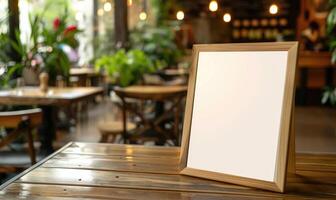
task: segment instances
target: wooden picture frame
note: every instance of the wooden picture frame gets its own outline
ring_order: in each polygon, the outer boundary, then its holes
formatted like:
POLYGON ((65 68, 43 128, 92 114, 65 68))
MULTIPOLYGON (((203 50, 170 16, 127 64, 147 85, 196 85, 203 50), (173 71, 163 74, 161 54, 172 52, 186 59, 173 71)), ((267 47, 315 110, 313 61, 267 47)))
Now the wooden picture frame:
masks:
MULTIPOLYGON (((180 169, 181 174, 221 181, 273 191, 280 192, 284 192, 286 179, 287 171, 295 173, 295 154, 293 126, 294 117, 293 112, 295 81, 295 73, 297 61, 298 42, 275 42, 271 43, 221 44, 199 45, 194 45, 193 50, 193 59, 190 71, 188 90, 184 121, 182 142, 181 146, 180 169), (212 71, 211 66, 220 65, 221 68, 226 65, 215 64, 210 58, 216 56, 223 61, 224 57, 232 52, 241 54, 245 57, 246 52, 251 52, 262 59, 267 57, 267 55, 275 56, 280 53, 287 56, 281 58, 281 65, 284 69, 283 82, 279 81, 279 85, 284 85, 279 91, 281 97, 279 101, 281 104, 278 109, 280 114, 276 115, 279 119, 278 128, 276 132, 272 133, 276 139, 271 139, 276 142, 276 147, 272 147, 274 153, 270 157, 274 158, 274 172, 271 176, 264 179, 262 178, 222 172, 215 167, 207 167, 208 163, 215 163, 224 160, 223 151, 227 146, 221 147, 217 138, 213 139, 209 142, 207 140, 214 131, 205 132, 201 134, 198 128, 193 129, 193 126, 199 127, 203 123, 207 123, 211 125, 211 120, 200 121, 197 117, 201 109, 195 109, 199 104, 200 99, 205 98, 203 104, 208 104, 207 99, 204 94, 198 91, 205 91, 209 89, 202 81, 203 86, 196 85, 201 76, 199 70, 199 64, 204 65, 204 59, 208 59, 209 67, 207 70, 212 71), (218 151, 204 155, 199 152, 203 151, 210 151, 215 148, 211 147, 215 145, 218 151), (213 140, 220 145, 212 144, 213 140), (206 140, 195 140, 201 138, 206 140), (264 53, 266 56, 259 56, 264 53), (201 166, 203 167, 196 167, 192 165, 201 166), (211 169, 216 168, 216 171, 211 169)), ((218 74, 223 81, 231 74, 218 74)), ((215 106, 209 102, 206 109, 210 107, 215 106)), ((229 162, 219 164, 223 166, 230 164, 229 162)), ((273 160, 266 165, 273 166, 273 160)), ((259 74, 251 74, 251 78, 259 74)), ((203 74, 207 74, 205 70, 201 71, 203 74)), ((237 152, 230 152, 233 156, 237 152)), ((257 171, 261 169, 254 168, 253 170, 257 171)), ((253 135, 253 129, 249 132, 253 135)), ((233 159, 241 160, 239 157, 233 159)), ((221 116, 226 115, 220 112, 221 116)), ((254 139, 260 141, 258 137, 254 139)))

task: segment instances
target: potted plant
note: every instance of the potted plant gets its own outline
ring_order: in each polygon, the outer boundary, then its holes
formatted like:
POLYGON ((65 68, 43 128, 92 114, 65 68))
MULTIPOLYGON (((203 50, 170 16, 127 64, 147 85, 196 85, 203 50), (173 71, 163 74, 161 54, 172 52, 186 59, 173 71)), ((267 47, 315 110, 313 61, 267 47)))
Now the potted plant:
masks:
POLYGON ((139 23, 137 28, 132 31, 130 36, 131 42, 132 47, 138 49, 142 50, 146 54, 147 54, 154 64, 157 69, 161 69, 166 67, 170 67, 177 66, 178 59, 181 57, 182 53, 178 48, 174 41, 174 34, 172 30, 168 26, 164 26, 152 27, 147 24, 139 23))
POLYGON ((104 70, 108 74, 112 82, 122 87, 125 87, 130 85, 137 84, 141 83, 143 75, 146 73, 150 73, 155 71, 155 67, 150 59, 143 51, 135 49, 131 50, 127 52, 123 49, 116 51, 116 54, 103 56, 95 61, 95 66, 98 71, 104 70))
POLYGON ((13 73, 16 76, 23 76, 27 84, 34 85, 38 84, 38 76, 41 71, 47 72, 49 75, 49 85, 55 85, 57 76, 61 76, 65 79, 67 79, 69 74, 71 63, 71 55, 76 54, 75 50, 78 46, 78 42, 76 39, 76 34, 80 32, 75 25, 67 25, 67 17, 68 19, 67 9, 65 9, 65 14, 58 18, 55 18, 52 24, 45 23, 43 19, 44 13, 40 14, 30 15, 29 18, 31 33, 26 44, 22 43, 19 30, 16 33, 16 40, 12 40, 7 36, 3 34, 0 38, 0 47, 5 43, 10 45, 21 57, 21 61, 17 62, 9 60, 3 59, 1 54, 0 60, 5 72, 1 77, 1 85, 8 88, 9 80, 13 78, 13 73))
MULTIPOLYGON (((326 28, 329 41, 329 46, 331 54, 331 60, 332 64, 336 64, 336 0, 329 0, 329 3, 331 7, 331 9, 328 15, 327 20, 327 26, 326 28)), ((321 101, 323 105, 329 102, 332 106, 336 106, 336 88, 328 86, 323 93, 321 101)))
POLYGON ((46 71, 49 75, 50 84, 54 85, 57 77, 59 75, 67 79, 68 78, 71 65, 71 63, 76 61, 77 54, 75 50, 79 45, 76 39, 76 34, 80 32, 75 25, 71 25, 67 26, 66 23, 67 15, 65 15, 60 18, 55 18, 53 22, 53 26, 51 30, 49 27, 42 24, 41 37, 42 35, 43 40, 40 45, 41 45, 39 53, 44 63, 42 70, 46 71))

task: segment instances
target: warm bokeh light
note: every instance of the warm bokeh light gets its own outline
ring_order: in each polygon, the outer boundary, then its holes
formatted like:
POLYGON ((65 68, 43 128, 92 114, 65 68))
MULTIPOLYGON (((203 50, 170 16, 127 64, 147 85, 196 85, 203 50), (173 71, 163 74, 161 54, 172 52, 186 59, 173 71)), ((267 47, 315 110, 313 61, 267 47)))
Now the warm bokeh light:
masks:
POLYGON ((108 12, 111 11, 112 7, 111 3, 109 2, 105 2, 103 8, 104 6, 104 11, 108 12))
POLYGON ((141 12, 139 15, 139 19, 143 21, 147 19, 147 15, 146 12, 141 12))
POLYGON ((276 4, 272 4, 269 9, 270 14, 274 14, 273 15, 278 13, 278 6, 276 4))
POLYGON ((104 10, 100 8, 99 10, 98 8, 97 15, 99 16, 103 16, 104 14, 104 10))
POLYGON ((182 11, 178 11, 176 15, 176 18, 179 20, 183 20, 184 18, 184 12, 182 11))
POLYGON ((224 22, 228 22, 227 23, 231 21, 231 17, 230 13, 225 13, 223 16, 223 17, 224 22))
POLYGON ((218 9, 218 5, 217 1, 211 1, 209 4, 209 10, 213 12, 217 11, 218 9))
POLYGON ((133 1, 131 0, 127 0, 127 4, 128 6, 132 6, 133 5, 133 1))

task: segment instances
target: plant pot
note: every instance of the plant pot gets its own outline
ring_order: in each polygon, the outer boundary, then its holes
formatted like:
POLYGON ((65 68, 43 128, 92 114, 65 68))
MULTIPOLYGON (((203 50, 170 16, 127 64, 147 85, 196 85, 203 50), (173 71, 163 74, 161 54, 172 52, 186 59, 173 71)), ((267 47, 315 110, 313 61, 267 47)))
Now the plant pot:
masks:
POLYGON ((29 67, 25 67, 22 72, 22 76, 24 81, 24 84, 28 86, 38 86, 39 84, 39 71, 36 69, 29 67))

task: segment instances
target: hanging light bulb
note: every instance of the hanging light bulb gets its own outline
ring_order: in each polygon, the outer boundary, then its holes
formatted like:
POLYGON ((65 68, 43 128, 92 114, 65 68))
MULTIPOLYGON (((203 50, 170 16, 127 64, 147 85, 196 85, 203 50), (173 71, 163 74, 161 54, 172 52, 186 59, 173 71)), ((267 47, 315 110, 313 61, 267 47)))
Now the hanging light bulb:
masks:
POLYGON ((278 6, 276 4, 272 4, 269 8, 269 13, 273 15, 277 14, 278 12, 278 6))
POLYGON ((225 13, 223 16, 224 23, 225 22, 227 23, 231 21, 231 17, 230 13, 225 13))
POLYGON ((128 6, 132 6, 133 5, 133 1, 131 0, 127 0, 127 4, 128 6))
POLYGON ((101 7, 100 10, 99 8, 97 12, 98 16, 103 16, 104 15, 104 11, 101 7))
POLYGON ((184 19, 184 12, 180 10, 180 11, 177 12, 176 15, 177 20, 181 20, 180 21, 184 19))
POLYGON ((105 12, 107 12, 111 11, 112 7, 112 6, 110 2, 105 2, 103 7, 105 12))
POLYGON ((218 4, 216 0, 214 0, 210 2, 209 5, 209 10, 213 12, 217 11, 218 9, 218 4))
POLYGON ((142 21, 146 20, 147 19, 147 15, 146 12, 142 11, 139 15, 139 19, 142 21))

